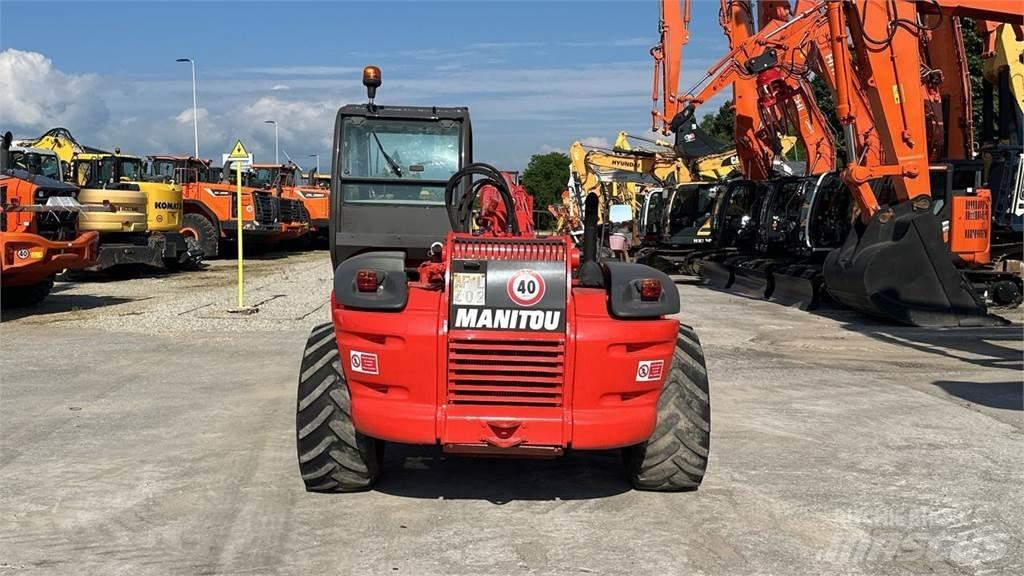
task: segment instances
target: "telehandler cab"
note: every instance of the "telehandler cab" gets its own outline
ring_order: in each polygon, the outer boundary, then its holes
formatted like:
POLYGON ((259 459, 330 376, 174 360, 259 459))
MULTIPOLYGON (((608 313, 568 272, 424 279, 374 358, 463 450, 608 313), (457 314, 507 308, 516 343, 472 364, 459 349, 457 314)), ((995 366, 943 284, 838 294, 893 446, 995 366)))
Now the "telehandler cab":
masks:
POLYGON ((568 236, 537 238, 502 174, 488 165, 472 163, 470 116, 465 108, 376 106, 373 102, 381 71, 370 66, 363 71, 370 103, 342 107, 336 120, 332 174, 331 250, 335 273, 330 322, 312 329, 301 364, 297 401, 298 466, 308 491, 343 492, 370 488, 380 474, 385 442, 440 445, 446 452, 488 456, 554 457, 569 449, 622 449, 627 474, 636 488, 667 491, 698 488, 705 471, 709 451, 710 413, 707 373, 696 332, 671 317, 679 312, 678 292, 669 277, 644 265, 597 259, 597 197, 588 196, 582 254, 568 236))

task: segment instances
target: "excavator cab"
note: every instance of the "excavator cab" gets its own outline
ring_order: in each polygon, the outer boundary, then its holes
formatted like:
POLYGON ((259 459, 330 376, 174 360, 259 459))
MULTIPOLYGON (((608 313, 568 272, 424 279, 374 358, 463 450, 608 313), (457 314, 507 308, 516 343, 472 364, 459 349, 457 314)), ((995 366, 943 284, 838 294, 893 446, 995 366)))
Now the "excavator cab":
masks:
POLYGON ((663 231, 662 242, 672 246, 703 247, 710 245, 714 239, 712 228, 711 217, 719 195, 725 188, 724 184, 700 182, 677 185, 671 192, 668 198, 666 214, 662 226, 663 231))
POLYGON ((729 183, 715 205, 712 217, 712 236, 716 238, 719 247, 747 249, 754 247, 758 239, 758 227, 763 204, 769 195, 770 189, 768 184, 746 180, 738 180, 729 183))

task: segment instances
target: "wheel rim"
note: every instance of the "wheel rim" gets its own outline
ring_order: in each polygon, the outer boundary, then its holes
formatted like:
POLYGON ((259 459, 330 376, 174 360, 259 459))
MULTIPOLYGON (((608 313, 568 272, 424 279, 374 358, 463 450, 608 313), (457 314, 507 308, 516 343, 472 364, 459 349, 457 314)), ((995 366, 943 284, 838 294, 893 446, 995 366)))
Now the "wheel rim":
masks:
POLYGON ((186 244, 187 250, 193 250, 201 248, 197 232, 191 228, 182 228, 180 232, 184 237, 186 244))

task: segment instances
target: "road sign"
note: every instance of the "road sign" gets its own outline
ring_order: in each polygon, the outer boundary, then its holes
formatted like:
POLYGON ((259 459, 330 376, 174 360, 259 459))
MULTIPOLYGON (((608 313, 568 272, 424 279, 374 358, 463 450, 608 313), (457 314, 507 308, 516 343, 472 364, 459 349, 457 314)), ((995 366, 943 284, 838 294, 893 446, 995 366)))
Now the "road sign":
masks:
POLYGON ((253 156, 245 148, 241 141, 242 140, 237 140, 231 152, 222 156, 222 164, 227 164, 229 161, 243 165, 249 165, 253 164, 253 156))
POLYGON ((246 150, 240 139, 236 143, 228 157, 229 159, 236 160, 240 160, 249 158, 250 154, 246 150))
POLYGON ((227 165, 229 161, 233 164, 236 176, 236 187, 235 200, 236 204, 237 260, 237 308, 231 311, 237 312, 250 313, 256 309, 244 306, 244 295, 243 220, 243 202, 242 175, 243 167, 253 164, 253 157, 245 148, 241 140, 237 140, 230 154, 224 154, 223 164, 227 165))

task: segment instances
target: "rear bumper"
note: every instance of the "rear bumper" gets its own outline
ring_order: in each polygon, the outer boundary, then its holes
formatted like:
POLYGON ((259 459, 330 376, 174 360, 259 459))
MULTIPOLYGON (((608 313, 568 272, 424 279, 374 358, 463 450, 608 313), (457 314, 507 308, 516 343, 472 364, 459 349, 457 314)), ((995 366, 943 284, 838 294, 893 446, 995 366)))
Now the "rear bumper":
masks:
POLYGON ((310 231, 310 227, 306 224, 283 224, 281 230, 280 236, 282 240, 288 240, 297 238, 302 236, 310 231))
MULTIPOLYGON (((555 455, 564 449, 612 449, 644 442, 655 429, 657 400, 671 365, 679 322, 669 319, 627 321, 609 318, 603 292, 591 298, 578 295, 566 338, 563 401, 554 405, 497 402, 473 403, 454 400, 449 385, 448 347, 442 320, 438 316, 439 293, 412 290, 407 308, 401 313, 371 312, 334 307, 332 313, 343 367, 352 397, 352 416, 357 429, 364 434, 387 441, 416 444, 441 444, 447 451, 478 454, 555 455), (373 357, 373 374, 355 368, 352 355, 373 357), (649 380, 640 376, 639 366, 660 363, 661 376, 649 380)), ((519 381, 508 381, 508 386, 519 386, 519 381)))
POLYGON ((2 263, 3 285, 8 286, 21 286, 34 284, 65 269, 76 269, 88 267, 94 263, 97 257, 98 232, 89 231, 79 235, 75 240, 68 242, 53 242, 35 234, 19 233, 0 233, 0 257, 2 263))
MULTIPOLYGON (((243 232, 247 235, 270 236, 276 235, 281 233, 282 229, 280 224, 261 224, 251 220, 247 221, 243 220, 242 227, 243 232)), ((233 219, 221 221, 221 229, 226 232, 233 232, 237 230, 237 222, 233 219)), ((232 234, 228 234, 228 239, 231 239, 232 234)))

